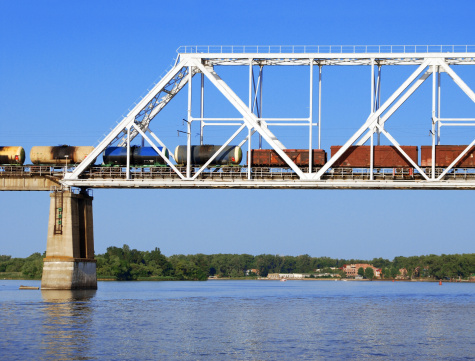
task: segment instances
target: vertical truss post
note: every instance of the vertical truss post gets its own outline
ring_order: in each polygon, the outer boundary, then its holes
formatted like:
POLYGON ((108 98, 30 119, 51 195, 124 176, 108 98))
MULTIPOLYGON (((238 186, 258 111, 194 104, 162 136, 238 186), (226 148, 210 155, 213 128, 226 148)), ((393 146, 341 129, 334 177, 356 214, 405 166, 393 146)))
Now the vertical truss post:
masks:
MULTIPOLYGON (((263 67, 261 64, 260 68, 259 77, 260 81, 259 92, 259 98, 258 117, 261 118, 262 118, 262 98, 263 78, 263 67)), ((262 149, 262 136, 260 133, 259 138, 259 149, 262 149)))
POLYGON ((432 66, 432 81, 433 79, 432 86, 432 140, 432 170, 431 179, 435 181, 435 166, 436 160, 435 158, 436 154, 435 150, 436 140, 435 128, 436 122, 436 79, 437 81, 436 72, 436 66, 434 63, 432 66))
POLYGON ((252 89, 253 77, 252 60, 250 57, 249 62, 249 103, 248 101, 249 107, 249 109, 252 113, 252 89))
POLYGON ((322 150, 321 145, 321 100, 322 80, 322 67, 323 66, 319 65, 319 89, 318 94, 319 92, 318 107, 318 148, 322 150))
POLYGON ((188 179, 191 178, 191 126, 192 118, 191 114, 192 100, 192 69, 191 65, 189 66, 188 77, 189 77, 188 82, 188 100, 187 123, 187 159, 186 176, 188 179))
MULTIPOLYGON (((248 146, 247 163, 248 167, 247 168, 247 172, 248 180, 251 180, 251 155, 252 147, 251 149, 252 128, 248 126, 248 146)), ((253 79, 252 58, 250 58, 249 61, 249 97, 248 102, 249 112, 252 112, 252 83, 253 79)))
POLYGON ((373 137, 374 133, 374 129, 371 129, 370 148, 370 180, 373 180, 374 176, 373 177, 374 161, 374 142, 373 137))
POLYGON ((249 180, 251 180, 251 151, 252 153, 251 143, 252 133, 251 135, 252 128, 248 127, 248 145, 247 164, 247 175, 249 180))
POLYGON ((375 82, 374 77, 374 58, 371 58, 371 104, 370 113, 373 113, 374 111, 374 94, 375 90, 374 83, 375 82))
POLYGON ((310 87, 309 92, 310 96, 309 103, 309 167, 308 172, 312 174, 313 156, 313 146, 312 142, 313 134, 312 128, 313 128, 313 78, 313 60, 315 59, 310 59, 310 87))
POLYGON ((201 117, 200 124, 200 145, 203 145, 203 120, 202 120, 204 117, 204 75, 205 74, 201 73, 201 97, 200 102, 201 100, 200 111, 200 119, 201 117))
POLYGON ((130 180, 130 124, 127 128, 127 149, 126 172, 126 179, 129 180, 130 180))
MULTIPOLYGON (((378 110, 380 105, 381 89, 381 66, 382 65, 378 64, 378 70, 377 89, 377 97, 375 110, 378 110)), ((377 141, 378 147, 380 144, 380 136, 381 132, 378 126, 378 143, 377 141)), ((380 124, 380 116, 378 116, 378 124, 380 124)), ((381 124, 384 126, 384 123, 381 124)))
POLYGON ((441 104, 440 106, 441 98, 441 78, 440 67, 438 67, 437 77, 438 91, 437 111, 437 120, 438 118, 437 126, 438 124, 437 133, 437 145, 440 145, 440 135, 441 125, 440 120, 441 116, 440 111, 441 104))

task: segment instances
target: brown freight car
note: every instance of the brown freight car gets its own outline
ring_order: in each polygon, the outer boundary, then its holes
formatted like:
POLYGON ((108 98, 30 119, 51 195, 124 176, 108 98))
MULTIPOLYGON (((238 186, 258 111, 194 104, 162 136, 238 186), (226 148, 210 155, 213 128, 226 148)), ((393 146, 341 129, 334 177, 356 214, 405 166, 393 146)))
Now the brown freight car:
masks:
MULTIPOLYGON (((435 145, 435 159, 436 157, 435 166, 438 167, 448 167, 463 151, 469 145, 435 145)), ((475 168, 475 159, 474 155, 475 151, 475 145, 464 155, 454 167, 459 168, 475 168)), ((432 146, 421 146, 421 167, 432 167, 432 146)))
MULTIPOLYGON (((251 165, 254 167, 288 167, 287 163, 286 163, 274 149, 255 149, 251 151, 251 165)), ((296 165, 302 167, 309 167, 309 149, 286 149, 283 150, 296 165)), ((322 167, 326 162, 326 151, 319 149, 314 149, 312 156, 312 163, 314 167, 322 167)))
MULTIPOLYGON (((373 166, 376 168, 413 168, 413 166, 395 146, 374 146, 374 159, 373 166)), ((370 146, 350 146, 344 154, 333 164, 333 168, 341 167, 354 168, 370 168, 370 146)), ((418 146, 401 146, 401 148, 417 165, 418 159, 418 146)), ((331 146, 331 156, 333 157, 342 146, 331 146)))

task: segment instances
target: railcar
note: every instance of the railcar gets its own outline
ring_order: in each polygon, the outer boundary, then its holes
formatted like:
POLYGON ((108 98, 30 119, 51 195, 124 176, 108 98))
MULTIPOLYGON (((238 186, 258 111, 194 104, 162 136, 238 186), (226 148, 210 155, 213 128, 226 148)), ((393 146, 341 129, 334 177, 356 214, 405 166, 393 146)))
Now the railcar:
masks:
MULTIPOLYGON (((153 147, 148 147, 130 146, 130 165, 136 167, 159 166, 163 166, 167 165, 166 161, 162 157, 153 147)), ((103 166, 127 166, 127 147, 107 147, 103 153, 103 166)), ((157 147, 164 155, 168 160, 169 156, 168 149, 163 147, 157 147)))
MULTIPOLYGON (((240 147, 229 145, 224 148, 213 160, 210 165, 215 166, 228 166, 239 165, 242 160, 242 151, 240 147)), ((196 145, 191 147, 191 156, 190 160, 192 165, 203 165, 222 147, 219 145, 196 145)), ((180 145, 176 147, 174 155, 175 155, 175 160, 178 165, 183 165, 187 163, 187 146, 180 145)))
POLYGON ((59 146, 35 146, 31 148, 30 155, 31 162, 35 165, 55 165, 76 164, 80 163, 94 150, 94 146, 74 146, 63 145, 59 146))
POLYGON ((23 165, 25 160, 25 152, 23 147, 19 146, 0 146, 0 165, 23 165))
MULTIPOLYGON (((413 168, 413 166, 395 146, 384 146, 374 146, 373 159, 373 164, 374 168, 413 168)), ((369 168, 371 165, 371 146, 350 146, 344 153, 332 166, 332 168, 369 168)), ((418 146, 401 146, 401 149, 413 160, 415 164, 418 164, 418 146)), ((340 150, 342 146, 331 146, 331 156, 333 157, 340 150)))
MULTIPOLYGON (((452 164, 455 160, 469 145, 435 145, 435 167, 447 167, 452 164)), ((454 168, 475 168, 475 145, 455 164, 454 168)), ((421 146, 421 167, 432 167, 432 146, 421 146)))
MULTIPOLYGON (((288 165, 274 149, 255 149, 251 151, 251 166, 256 167, 288 167, 288 165)), ((286 149, 282 151, 298 166, 305 167, 309 166, 309 149, 286 149)), ((326 152, 320 149, 314 149, 312 155, 312 165, 315 167, 321 167, 327 162, 326 152)))

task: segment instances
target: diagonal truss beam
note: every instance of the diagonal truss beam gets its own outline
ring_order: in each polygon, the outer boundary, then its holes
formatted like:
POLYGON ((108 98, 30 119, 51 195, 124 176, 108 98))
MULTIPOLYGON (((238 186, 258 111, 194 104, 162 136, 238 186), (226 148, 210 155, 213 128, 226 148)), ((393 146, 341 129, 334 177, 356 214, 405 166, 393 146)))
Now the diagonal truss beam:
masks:
MULTIPOLYGON (((424 74, 418 79, 416 81, 411 87, 379 120, 379 124, 384 125, 385 123, 405 102, 424 82, 432 73, 432 70, 427 70, 425 74, 424 74)), ((357 143, 357 145, 363 145, 368 141, 371 136, 370 132, 366 133, 357 143)))
POLYGON ((316 173, 312 177, 312 179, 320 180, 323 174, 345 153, 347 149, 351 146, 368 130, 370 130, 375 127, 379 116, 390 107, 393 102, 416 80, 425 69, 425 68, 431 64, 431 59, 426 59, 392 95, 376 112, 370 114, 370 115, 366 121, 350 138, 326 164, 316 173))
MULTIPOLYGON (((141 130, 146 131, 150 123, 153 119, 173 98, 188 82, 189 78, 188 73, 188 67, 183 67, 155 96, 135 117, 135 123, 141 130)), ((137 127, 134 128, 130 135, 130 141, 134 139, 138 134, 137 127)), ((127 142, 127 137, 123 136, 117 146, 126 146, 127 142)), ((191 76, 192 78, 197 72, 198 68, 193 68, 191 76)))
POLYGON ((259 120, 244 103, 220 77, 214 70, 210 70, 198 61, 194 59, 189 61, 195 66, 199 67, 202 72, 228 100, 243 117, 245 123, 249 129, 254 128, 280 156, 296 173, 301 179, 308 179, 307 174, 304 174, 300 168, 283 152, 284 146, 266 126, 259 124, 259 120))
MULTIPOLYGON (((169 159, 165 156, 164 151, 160 151, 160 150, 151 140, 145 133, 144 131, 137 127, 137 131, 140 135, 144 137, 144 138, 152 147, 165 161, 177 174, 181 179, 185 179, 184 175, 171 163, 169 159)), ((154 138, 158 140, 155 135, 151 133, 154 138)))
POLYGON ((408 156, 406 152, 402 149, 399 143, 392 137, 390 133, 385 130, 380 124, 376 124, 376 128, 377 126, 382 134, 383 133, 387 138, 398 150, 412 165, 415 169, 417 169, 422 176, 427 180, 430 180, 428 176, 426 174, 417 164, 412 158, 408 156))
POLYGON ((462 90, 474 103, 475 101, 475 94, 469 86, 452 70, 446 62, 441 59, 438 59, 437 62, 447 73, 462 90))
MULTIPOLYGON (((475 138, 461 153, 442 173, 437 179, 437 181, 441 181, 446 174, 452 169, 473 146, 474 144, 475 146, 475 138)), ((433 164, 435 163, 435 159, 433 157, 432 160, 433 164)))
POLYGON ((165 86, 180 72, 182 68, 187 66, 188 60, 183 60, 167 73, 157 84, 127 115, 101 142, 76 168, 72 173, 66 173, 64 179, 77 179, 84 171, 88 167, 93 164, 96 158, 113 142, 118 139, 124 130, 133 125, 137 131, 135 120, 136 116, 142 111, 165 86))
POLYGON ((201 172, 207 168, 212 162, 229 144, 245 127, 247 125, 243 124, 238 128, 238 129, 212 156, 208 160, 195 174, 195 175, 190 179, 195 180, 201 172))

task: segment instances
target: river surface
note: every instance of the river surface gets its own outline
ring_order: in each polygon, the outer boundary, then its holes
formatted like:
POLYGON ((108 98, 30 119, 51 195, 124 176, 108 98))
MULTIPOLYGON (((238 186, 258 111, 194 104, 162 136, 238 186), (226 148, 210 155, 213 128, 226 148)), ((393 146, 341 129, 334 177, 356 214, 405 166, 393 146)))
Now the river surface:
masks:
POLYGON ((39 281, 16 281, 0 280, 0 359, 9 360, 475 360, 475 284, 406 282, 260 281, 153 282, 98 282, 98 291, 53 291, 19 290, 19 285, 41 286, 39 281))

